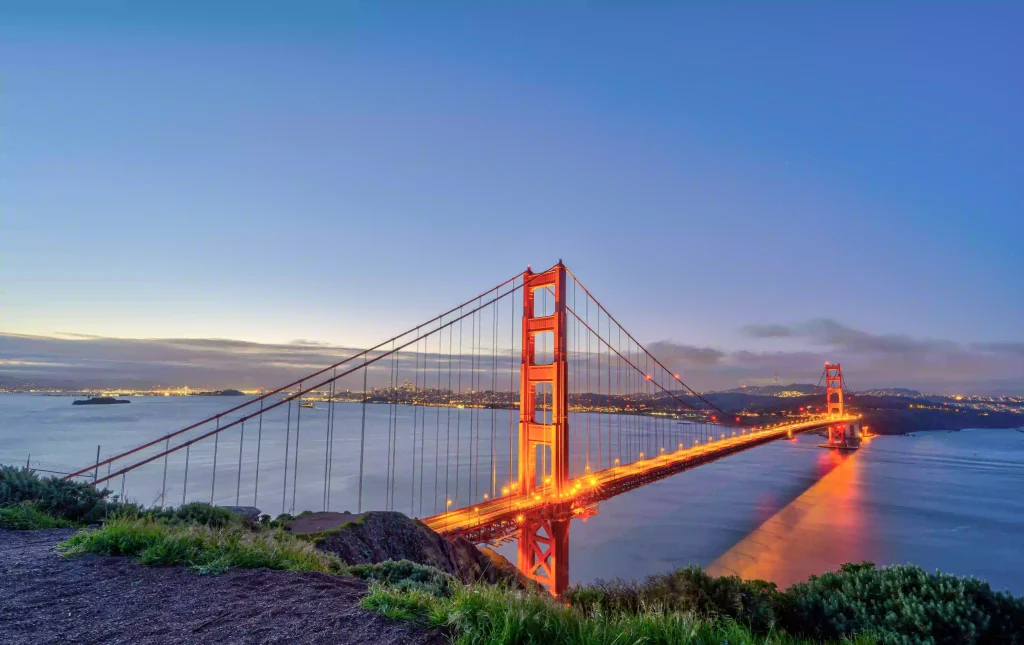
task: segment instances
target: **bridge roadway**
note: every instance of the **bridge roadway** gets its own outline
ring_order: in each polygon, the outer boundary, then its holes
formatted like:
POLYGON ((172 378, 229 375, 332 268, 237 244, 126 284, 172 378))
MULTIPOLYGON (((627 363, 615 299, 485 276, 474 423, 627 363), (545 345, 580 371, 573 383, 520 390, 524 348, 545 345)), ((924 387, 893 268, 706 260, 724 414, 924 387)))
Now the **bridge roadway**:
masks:
POLYGON ((569 480, 570 491, 557 498, 549 487, 540 488, 532 495, 509 495, 422 519, 431 529, 448 537, 461 536, 475 543, 505 541, 514 537, 522 523, 528 519, 563 519, 567 517, 586 517, 595 513, 599 502, 697 466, 779 439, 841 423, 855 421, 858 417, 849 415, 835 417, 819 416, 797 422, 758 429, 744 429, 735 436, 715 440, 596 472, 569 480))

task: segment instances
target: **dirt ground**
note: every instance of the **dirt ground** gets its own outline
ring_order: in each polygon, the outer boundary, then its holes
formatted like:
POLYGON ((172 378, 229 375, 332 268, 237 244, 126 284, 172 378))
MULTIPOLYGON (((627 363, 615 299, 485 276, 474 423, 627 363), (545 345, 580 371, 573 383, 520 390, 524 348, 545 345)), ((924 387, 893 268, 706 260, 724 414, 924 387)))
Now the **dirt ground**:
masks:
POLYGON ((179 568, 146 568, 124 559, 87 556, 66 561, 54 552, 56 544, 71 534, 71 530, 9 531, 0 529, 0 644, 83 643, 308 643, 396 645, 439 645, 447 640, 440 634, 428 633, 359 608, 358 601, 367 589, 363 581, 317 573, 300 573, 263 570, 233 570, 218 576, 196 576, 179 568))

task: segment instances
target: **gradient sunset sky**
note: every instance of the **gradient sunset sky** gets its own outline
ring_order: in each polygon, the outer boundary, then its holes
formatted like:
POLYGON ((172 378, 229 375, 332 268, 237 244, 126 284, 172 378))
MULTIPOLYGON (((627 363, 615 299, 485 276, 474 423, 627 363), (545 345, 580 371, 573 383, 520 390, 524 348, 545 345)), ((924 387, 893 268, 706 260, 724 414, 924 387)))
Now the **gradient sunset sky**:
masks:
MULTIPOLYGON (((303 339, 360 347, 415 324, 531 265, 545 268, 561 258, 639 339, 662 346, 712 348, 726 356, 802 353, 808 346, 897 357, 908 347, 959 370, 962 359, 1006 387, 1024 383, 1024 67, 1024 5, 1017 3, 485 3, 177 3, 45 2, 6 4, 0 24, 0 334, 0 359, 20 356, 16 335, 90 334, 109 338, 230 338, 271 344, 303 339)), ((899 361, 870 377, 876 385, 900 383, 899 361)))

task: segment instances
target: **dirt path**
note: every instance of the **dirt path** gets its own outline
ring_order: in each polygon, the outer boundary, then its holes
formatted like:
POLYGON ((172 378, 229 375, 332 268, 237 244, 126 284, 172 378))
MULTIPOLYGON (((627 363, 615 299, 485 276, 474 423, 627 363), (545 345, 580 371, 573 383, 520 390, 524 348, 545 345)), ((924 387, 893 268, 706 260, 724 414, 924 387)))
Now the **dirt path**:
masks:
POLYGON ((438 634, 428 634, 359 608, 357 603, 367 587, 362 581, 316 573, 301 573, 260 570, 233 570, 218 576, 196 576, 178 568, 145 568, 121 558, 83 557, 66 561, 52 551, 56 544, 72 532, 68 530, 32 531, 0 531, 0 644, 77 643, 324 643, 335 645, 371 643, 375 645, 422 644, 438 645, 446 640, 438 634))

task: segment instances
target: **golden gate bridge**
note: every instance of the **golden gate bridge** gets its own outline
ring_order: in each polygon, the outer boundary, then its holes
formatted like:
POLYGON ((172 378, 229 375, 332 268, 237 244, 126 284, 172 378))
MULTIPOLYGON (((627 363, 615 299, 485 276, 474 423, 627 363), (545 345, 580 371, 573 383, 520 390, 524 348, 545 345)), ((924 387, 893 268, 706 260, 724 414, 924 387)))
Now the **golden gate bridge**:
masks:
POLYGON ((192 501, 251 503, 263 509, 279 500, 281 513, 344 508, 406 511, 442 535, 464 537, 476 543, 518 540, 517 566, 522 573, 559 595, 569 581, 569 528, 572 519, 594 514, 599 502, 690 468, 775 440, 814 430, 828 429, 828 447, 853 448, 861 433, 858 418, 844 411, 842 367, 825 364, 826 404, 823 414, 791 417, 765 425, 759 417, 727 414, 687 384, 635 339, 561 261, 540 274, 527 270, 412 329, 224 411, 84 467, 68 475, 133 494, 161 506, 192 501), (303 414, 316 401, 327 407, 303 414))

